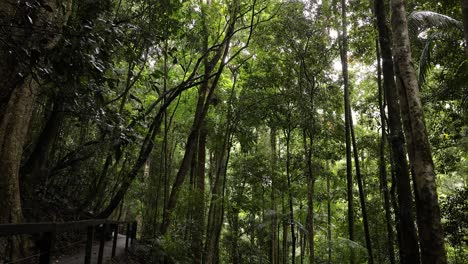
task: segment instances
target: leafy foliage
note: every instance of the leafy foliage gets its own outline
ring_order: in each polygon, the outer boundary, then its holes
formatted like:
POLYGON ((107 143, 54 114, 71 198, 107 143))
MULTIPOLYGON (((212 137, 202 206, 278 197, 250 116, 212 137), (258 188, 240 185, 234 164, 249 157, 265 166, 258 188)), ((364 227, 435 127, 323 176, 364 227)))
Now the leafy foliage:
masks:
MULTIPOLYGON (((139 242, 135 249, 140 261, 147 263, 290 263, 295 252, 295 263, 309 261, 312 232, 316 263, 346 263, 354 256, 359 263, 368 261, 360 206, 355 208, 355 241, 348 240, 348 229, 344 133, 343 82, 340 69, 339 1, 259 0, 204 1, 131 0, 75 1, 70 17, 53 50, 26 48, 20 57, 40 86, 21 160, 20 177, 24 216, 27 221, 52 221, 101 217, 116 219, 136 219, 140 224, 139 242), (32 55, 44 58, 31 64, 32 55), (296 238, 293 249, 292 227, 296 238)), ((412 40, 413 59, 417 61, 427 127, 438 177, 437 181, 450 260, 462 263, 467 257, 467 199, 466 176, 468 172, 468 63, 462 45, 463 29, 459 7, 450 1, 408 1, 411 12, 408 19, 412 40)), ((349 63, 352 109, 375 258, 379 263, 389 263, 386 221, 395 227, 399 219, 385 217, 381 182, 378 176, 381 149, 385 168, 393 178, 388 181, 396 205, 396 175, 392 175, 389 147, 381 144, 382 126, 378 89, 374 17, 368 1, 349 1, 349 63)), ((12 28, 0 24, 1 47, 13 47, 12 28)), ((357 186, 352 200, 358 205, 357 186)), ((388 209, 396 216, 397 206, 388 209)))

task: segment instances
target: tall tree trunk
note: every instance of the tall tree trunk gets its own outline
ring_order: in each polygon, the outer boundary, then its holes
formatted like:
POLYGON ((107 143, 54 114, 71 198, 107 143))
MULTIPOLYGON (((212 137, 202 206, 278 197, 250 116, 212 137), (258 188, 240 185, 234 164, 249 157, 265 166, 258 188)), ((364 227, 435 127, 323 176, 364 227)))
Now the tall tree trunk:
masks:
MULTIPOLYGON (((193 155, 191 159, 189 178, 189 187, 188 185, 189 198, 188 205, 186 209, 186 214, 184 218, 185 223, 183 226, 184 232, 183 241, 191 241, 190 246, 194 246, 194 240, 192 239, 195 234, 194 230, 195 222, 193 216, 195 214, 197 199, 197 192, 196 188, 197 188, 195 181, 197 180, 198 164, 198 152, 199 148, 198 143, 199 138, 197 138, 195 143, 193 155)), ((192 260, 195 261, 195 259, 192 260)))
MULTIPOLYGON (((283 219, 282 224, 282 262, 283 264, 287 264, 288 262, 288 224, 287 220, 283 219)), ((282 206, 282 211, 284 215, 287 210, 286 207, 284 200, 284 193, 282 193, 282 200, 281 198, 282 206)))
POLYGON ((216 159, 216 169, 214 182, 208 215, 208 219, 205 246, 205 254, 203 263, 208 264, 215 264, 219 263, 219 240, 223 222, 224 210, 224 190, 226 182, 227 165, 229 160, 231 140, 231 133, 230 131, 225 134, 225 141, 222 145, 222 149, 219 150, 216 159))
MULTIPOLYGON (((162 151, 163 155, 162 160, 162 165, 163 187, 163 213, 168 209, 166 208, 169 195, 169 182, 170 174, 168 158, 168 135, 170 127, 168 123, 167 112, 167 108, 164 112, 164 127, 163 138, 162 151)), ((168 56, 168 48, 167 37, 165 40, 164 46, 163 61, 164 59, 163 70, 164 75, 163 82, 163 92, 166 93, 167 89, 167 83, 169 78, 168 73, 168 68, 167 64, 168 56)), ((164 98, 163 102, 166 102, 166 98, 164 98)), ((168 23, 165 23, 166 28, 168 23)), ((161 226, 163 221, 161 220, 161 226)))
POLYGON ((286 171, 287 181, 288 193, 289 215, 289 220, 291 236, 291 250, 292 256, 291 258, 292 264, 296 263, 295 262, 296 242, 295 225, 293 205, 292 184, 291 180, 290 169, 290 161, 291 157, 290 148, 290 141, 292 129, 288 128, 285 132, 286 140, 286 171))
MULTIPOLYGON (((35 99, 37 94, 38 85, 36 81, 29 77, 22 87, 15 88, 12 92, 8 106, 5 109, 4 115, 0 124, 0 167, 2 171, 2 175, 0 178, 0 205, 2 209, 0 212, 0 223, 19 223, 23 221, 20 193, 19 171, 22 156, 23 146, 25 142, 35 99)), ((0 256, 5 256, 7 260, 13 261, 20 255, 20 238, 13 237, 7 241, 0 238, 0 256)))
MULTIPOLYGON (((2 172, 0 179, 0 205, 3 209, 0 213, 0 223, 18 223, 22 221, 20 191, 19 172, 23 149, 32 115, 34 103, 39 90, 39 86, 34 75, 36 64, 42 62, 47 52, 55 46, 60 39, 63 25, 67 22, 71 9, 71 0, 64 1, 60 3, 50 0, 45 0, 38 4, 31 4, 24 1, 11 2, 7 1, 0 2, 0 24, 5 25, 12 25, 3 32, 6 37, 0 45, 0 168, 2 172), (59 34, 38 34, 37 30, 52 31, 59 34), (36 55, 32 49, 38 51, 36 55), (33 59, 30 54, 35 54, 33 59)), ((14 261, 18 257, 19 240, 14 238, 9 242, 0 238, 0 256, 4 256, 14 261)))
POLYGON ((383 85, 388 107, 388 123, 390 134, 390 141, 392 165, 392 169, 395 173, 398 196, 397 218, 397 228, 400 253, 400 263, 420 263, 418 242, 416 228, 414 224, 413 201, 411 191, 409 171, 406 155, 405 145, 400 110, 400 105, 398 92, 394 77, 395 76, 390 36, 390 31, 387 24, 384 0, 375 0, 375 10, 379 35, 379 40, 383 64, 382 63, 383 79, 383 85))
POLYGON ((374 259, 372 251, 372 245, 371 241, 370 234, 368 219, 366 205, 366 198, 364 190, 362 176, 360 170, 360 166, 358 154, 358 150, 355 137, 353 121, 351 113, 351 106, 349 109, 350 123, 349 122, 351 134, 353 150, 355 165, 356 173, 356 177, 357 181, 362 214, 364 230, 365 234, 366 246, 368 253, 368 260, 369 264, 374 264, 374 259))
MULTIPOLYGON (((347 184, 348 219, 348 228, 349 238, 351 241, 355 241, 354 232, 354 218, 353 195, 352 165, 351 146, 350 123, 350 101, 348 65, 348 58, 347 53, 348 49, 347 28, 347 21, 346 0, 341 0, 341 14, 342 18, 341 31, 341 59, 343 80, 344 92, 344 101, 345 123, 346 158, 347 184)), ((355 263, 353 249, 351 249, 350 263, 355 263)))
POLYGON ((238 244, 239 238, 239 209, 236 207, 231 207, 231 208, 227 210, 228 217, 230 220, 231 235, 230 248, 230 263, 235 264, 240 264, 241 262, 240 254, 239 249, 239 242, 238 244))
POLYGON ((441 223, 441 219, 436 187, 434 166, 425 124, 419 90, 419 86, 414 68, 412 63, 405 8, 403 0, 391 0, 393 39, 396 75, 401 86, 401 91, 400 95, 407 107, 403 107, 403 115, 407 116, 409 122, 404 124, 406 126, 405 130, 409 132, 407 136, 410 140, 408 145, 411 168, 414 179, 417 214, 418 220, 418 229, 421 246, 422 263, 447 263, 444 245, 444 236, 441 223))
POLYGON ((270 251, 270 264, 279 264, 278 251, 278 235, 277 231, 278 225, 277 209, 276 192, 277 185, 276 174, 276 162, 277 158, 276 157, 277 153, 276 148, 276 129, 272 127, 270 129, 270 140, 271 162, 271 205, 272 216, 271 223, 271 230, 270 234, 271 238, 270 251))
POLYGON ((390 196, 388 188, 387 177, 387 172, 385 160, 386 127, 385 104, 385 94, 383 90, 382 81, 382 74, 381 59, 379 43, 377 38, 376 43, 377 65, 378 92, 380 113, 381 131, 381 136, 379 152, 379 175, 381 191, 383 195, 384 201, 385 213, 387 232, 387 243, 389 258, 391 264, 395 264, 394 243, 394 237, 393 233, 391 213, 390 204, 390 196))
POLYGON ((161 234, 165 234, 167 231, 171 221, 172 211, 175 207, 177 202, 178 195, 187 174, 190 168, 191 161, 193 157, 194 151, 198 138, 200 128, 206 113, 204 110, 208 103, 206 100, 208 84, 205 85, 207 86, 203 85, 199 92, 199 96, 196 110, 191 132, 187 140, 184 156, 180 165, 179 170, 176 176, 175 182, 173 184, 167 204, 166 209, 163 214, 163 222, 161 226, 161 234))
MULTIPOLYGON (((223 70, 226 65, 225 62, 229 52, 230 40, 234 32, 235 20, 233 19, 228 26, 225 39, 223 40, 222 44, 218 49, 214 57, 209 62, 205 60, 205 69, 204 80, 201 86, 199 94, 199 100, 197 104, 194 121, 192 126, 192 130, 187 141, 185 153, 181 163, 167 203, 167 209, 164 211, 163 222, 161 226, 161 233, 165 234, 167 231, 171 221, 172 213, 176 205, 179 192, 187 174, 192 156, 194 144, 198 136, 201 125, 207 113, 213 95, 223 70), (220 63, 213 80, 210 81, 210 77, 219 61, 220 63)), ((237 14, 237 8, 235 13, 233 14, 237 14)))
POLYGON ((47 119, 46 123, 39 136, 33 151, 21 169, 23 190, 32 191, 42 184, 44 184, 49 173, 49 163, 53 147, 59 133, 63 118, 63 99, 56 96, 53 104, 53 108, 47 119))
POLYGON ((154 147, 155 136, 159 133, 162 122, 162 115, 164 110, 168 104, 164 104, 158 113, 154 118, 146 135, 139 152, 138 157, 135 163, 125 177, 119 188, 112 197, 109 202, 105 209, 94 216, 97 218, 106 218, 110 216, 120 203, 124 197, 127 191, 138 174, 148 159, 154 147))
POLYGON ((300 248, 300 264, 303 264, 304 262, 304 260, 306 248, 305 249, 307 242, 306 244, 306 239, 304 234, 303 232, 299 232, 299 229, 298 231, 299 240, 300 248))
POLYGON ((313 136, 311 131, 307 132, 304 128, 303 135, 303 144, 306 164, 307 166, 307 213, 306 226, 308 234, 307 234, 309 249, 309 263, 312 264, 315 262, 314 235, 315 237, 314 222, 314 203, 315 183, 315 179, 313 174, 312 159, 313 136), (307 133, 310 141, 307 145, 307 133))
POLYGON ((332 251, 331 250, 331 198, 330 183, 331 173, 329 170, 328 161, 327 163, 327 177, 326 181, 327 195, 327 257, 328 255, 327 262, 329 264, 331 264, 332 251))
POLYGON ((229 162, 232 140, 232 135, 235 124, 233 124, 232 104, 234 99, 237 76, 235 73, 233 79, 233 83, 229 100, 228 111, 225 125, 226 129, 223 136, 223 141, 219 149, 215 150, 214 183, 212 184, 211 193, 212 193, 210 203, 208 214, 208 221, 206 231, 206 236, 203 259, 203 264, 217 264, 219 261, 219 241, 223 223, 224 213, 224 201, 226 181, 228 161, 229 162))
POLYGON ((206 142, 207 132, 205 128, 201 128, 198 144, 197 165, 197 170, 195 182, 194 199, 194 207, 192 215, 193 219, 192 238, 192 251, 193 263, 201 264, 203 256, 203 243, 205 220, 205 201, 204 197, 205 191, 205 170, 206 148, 206 142))

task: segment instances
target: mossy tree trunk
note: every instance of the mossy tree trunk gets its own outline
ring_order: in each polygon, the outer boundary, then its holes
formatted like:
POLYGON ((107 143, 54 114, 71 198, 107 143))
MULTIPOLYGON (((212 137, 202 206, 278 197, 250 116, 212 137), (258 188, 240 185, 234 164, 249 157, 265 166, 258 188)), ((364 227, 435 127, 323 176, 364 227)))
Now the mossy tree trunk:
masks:
POLYGON ((388 120, 390 145, 392 158, 392 166, 393 170, 396 175, 396 182, 398 195, 398 199, 397 222, 398 242, 400 247, 399 254, 401 263, 420 263, 418 240, 414 222, 413 203, 408 163, 406 158, 405 139, 403 132, 402 121, 402 117, 400 113, 400 104, 398 92, 395 80, 394 64, 392 54, 390 30, 387 24, 384 1, 382 0, 375 0, 375 10, 379 35, 379 41, 382 59, 383 87, 387 103, 388 111, 388 120))
MULTIPOLYGON (((23 153, 23 149, 34 107, 35 100, 40 88, 38 81, 39 77, 36 73, 36 68, 40 66, 49 51, 57 44, 61 37, 60 33, 70 14, 72 1, 68 0, 62 1, 45 0, 31 4, 27 1, 0 1, 0 24, 5 25, 2 31, 5 37, 0 45, 0 169, 2 173, 0 180, 0 205, 3 209, 0 213, 0 223, 15 223, 22 222, 22 214, 19 175, 19 171, 23 153)), ((4 256, 10 260, 14 260, 19 255, 20 239, 13 239, 9 241, 0 240, 0 256, 4 256)))
POLYGON ((402 108, 402 113, 406 118, 406 122, 404 122, 405 130, 408 141, 407 145, 414 182, 416 203, 417 217, 419 238, 421 247, 421 259, 423 263, 447 263, 444 245, 444 234, 442 229, 440 211, 437 194, 435 178, 435 171, 423 114, 423 109, 420 96, 419 86, 411 58, 411 53, 405 9, 403 0, 392 0, 391 3, 394 53, 396 74, 400 87, 400 100, 404 106, 402 108))
MULTIPOLYGON (((355 241, 354 230, 354 216, 353 193, 352 164, 351 141, 351 137, 350 124, 351 120, 350 101, 348 62, 347 51, 348 53, 347 19, 346 0, 341 0, 341 16, 342 20, 341 25, 341 40, 340 45, 343 83, 344 91, 344 101, 345 123, 346 160, 347 189, 348 215, 348 234, 351 241, 355 241)), ((355 263, 353 249, 351 249, 350 263, 355 263)))

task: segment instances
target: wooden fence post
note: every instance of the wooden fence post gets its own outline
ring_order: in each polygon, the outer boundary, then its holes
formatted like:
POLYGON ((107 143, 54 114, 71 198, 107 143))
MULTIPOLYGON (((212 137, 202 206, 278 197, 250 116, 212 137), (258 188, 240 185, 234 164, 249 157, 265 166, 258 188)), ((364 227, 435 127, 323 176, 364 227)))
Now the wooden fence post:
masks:
POLYGON ((128 250, 129 239, 131 234, 130 231, 130 223, 127 223, 126 234, 126 238, 125 249, 128 250))
POLYGON ((56 230, 54 227, 54 230, 49 232, 44 233, 40 247, 40 254, 39 263, 42 264, 48 264, 52 263, 52 255, 53 257, 52 250, 53 252, 56 236, 56 230))
POLYGON ((131 244, 133 244, 135 239, 136 239, 137 231, 137 222, 135 222, 137 221, 133 222, 132 227, 132 233, 131 240, 131 244))
POLYGON ((87 231, 87 239, 85 251, 85 264, 90 264, 91 262, 92 249, 94 233, 94 226, 88 226, 87 231))
POLYGON ((114 232, 113 241, 111 257, 115 257, 116 253, 116 249, 117 241, 118 237, 119 225, 117 222, 114 227, 114 232))
POLYGON ((104 246, 105 246, 106 234, 108 231, 108 223, 104 223, 103 226, 100 239, 100 243, 98 255, 98 264, 102 264, 103 260, 104 246))

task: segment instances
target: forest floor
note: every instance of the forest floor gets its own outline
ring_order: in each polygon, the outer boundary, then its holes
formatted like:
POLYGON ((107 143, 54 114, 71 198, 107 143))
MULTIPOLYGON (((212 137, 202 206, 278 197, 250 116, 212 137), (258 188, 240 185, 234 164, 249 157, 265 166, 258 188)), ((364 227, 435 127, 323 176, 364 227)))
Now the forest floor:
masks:
MULTIPOLYGON (((84 264, 85 248, 85 244, 82 244, 77 250, 72 253, 56 257, 53 262, 55 264, 84 264)), ((116 258, 121 258, 126 255, 125 248, 125 244, 126 236, 122 235, 118 235, 116 250, 116 258)), ((116 263, 111 261, 112 244, 112 240, 105 242, 103 259, 103 263, 116 263)), ((93 264, 97 263, 97 259, 99 250, 99 241, 95 241, 93 244, 92 254, 91 259, 91 263, 93 264)))

